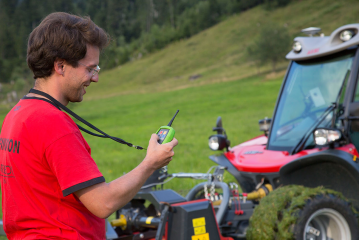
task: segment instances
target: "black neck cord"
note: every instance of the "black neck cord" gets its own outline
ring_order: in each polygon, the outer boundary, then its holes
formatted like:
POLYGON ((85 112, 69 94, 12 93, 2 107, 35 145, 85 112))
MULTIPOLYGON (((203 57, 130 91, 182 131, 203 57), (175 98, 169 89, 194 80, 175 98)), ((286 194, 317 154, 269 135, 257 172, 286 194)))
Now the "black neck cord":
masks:
POLYGON ((55 105, 69 114, 78 120, 94 130, 102 134, 102 135, 94 133, 84 128, 77 124, 78 127, 83 131, 91 135, 104 138, 109 138, 119 143, 124 144, 130 147, 133 147, 139 150, 143 150, 144 148, 140 146, 133 145, 132 143, 127 142, 120 138, 114 137, 107 134, 96 127, 79 116, 62 104, 54 98, 48 94, 47 93, 31 88, 33 89, 30 89, 29 93, 32 93, 40 95, 45 97, 55 104, 55 105))

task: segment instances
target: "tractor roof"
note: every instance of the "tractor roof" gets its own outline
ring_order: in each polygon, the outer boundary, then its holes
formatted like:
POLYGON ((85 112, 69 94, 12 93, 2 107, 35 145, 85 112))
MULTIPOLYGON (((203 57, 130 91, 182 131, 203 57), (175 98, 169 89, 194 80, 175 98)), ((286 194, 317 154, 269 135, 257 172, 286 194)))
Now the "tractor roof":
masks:
POLYGON ((292 60, 303 60, 315 58, 324 56, 338 52, 359 44, 359 24, 350 24, 341 27, 337 29, 329 36, 307 37, 296 37, 293 42, 298 42, 301 46, 301 50, 297 52, 293 50, 286 55, 286 58, 292 60), (350 31, 352 34, 352 38, 344 42, 339 36, 346 30, 350 31))

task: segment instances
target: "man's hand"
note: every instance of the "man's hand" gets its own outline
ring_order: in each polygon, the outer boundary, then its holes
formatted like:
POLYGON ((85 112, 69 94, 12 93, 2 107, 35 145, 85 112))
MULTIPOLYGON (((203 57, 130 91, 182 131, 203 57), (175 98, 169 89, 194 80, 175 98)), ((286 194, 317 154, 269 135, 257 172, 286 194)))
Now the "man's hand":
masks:
POLYGON ((144 160, 145 163, 150 165, 150 166, 153 170, 154 171, 169 164, 169 163, 174 155, 174 153, 173 149, 178 143, 177 139, 174 138, 171 142, 163 144, 159 144, 158 142, 159 138, 156 134, 152 134, 147 150, 147 152, 146 156, 144 160))
POLYGON ((179 143, 175 138, 170 142, 162 145, 157 142, 159 138, 156 134, 152 134, 147 150, 147 153, 145 158, 137 167, 127 174, 108 183, 103 182, 80 190, 75 192, 76 195, 89 211, 100 218, 106 218, 114 212, 122 207, 132 199, 140 189, 151 174, 156 170, 167 165, 171 161, 174 154, 173 148, 179 143))

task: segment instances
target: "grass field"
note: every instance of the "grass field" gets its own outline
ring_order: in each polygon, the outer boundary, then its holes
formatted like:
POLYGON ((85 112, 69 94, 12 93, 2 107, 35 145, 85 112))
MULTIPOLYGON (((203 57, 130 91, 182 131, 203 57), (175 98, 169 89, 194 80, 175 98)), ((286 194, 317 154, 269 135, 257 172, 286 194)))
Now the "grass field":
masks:
MULTIPOLYGON (((229 138, 233 144, 238 144, 259 134, 258 120, 266 116, 271 117, 277 95, 282 81, 282 77, 268 80, 264 75, 230 82, 210 84, 204 86, 172 91, 157 93, 123 95, 104 99, 88 101, 75 106, 74 110, 83 117, 106 132, 122 138, 132 143, 146 147, 150 136, 161 126, 167 124, 177 109, 181 110, 173 124, 179 144, 175 150, 175 156, 169 167, 169 172, 206 172, 210 166, 215 165, 207 158, 211 154, 215 154, 208 147, 208 138, 212 133, 217 117, 221 116, 229 138)), ((138 165, 145 155, 145 151, 139 151, 112 141, 94 137, 84 134, 92 149, 93 156, 108 181, 112 180, 138 165)), ((188 190, 196 183, 191 180, 187 181, 181 180, 173 180, 165 186, 178 190, 188 190)))

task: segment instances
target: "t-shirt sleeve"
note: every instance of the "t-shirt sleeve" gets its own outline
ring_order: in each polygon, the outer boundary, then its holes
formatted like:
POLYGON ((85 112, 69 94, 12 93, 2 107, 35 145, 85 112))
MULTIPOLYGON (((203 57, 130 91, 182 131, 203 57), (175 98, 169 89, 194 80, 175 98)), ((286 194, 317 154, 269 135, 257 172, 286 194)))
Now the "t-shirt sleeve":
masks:
POLYGON ((58 180, 58 181, 64 197, 68 195, 82 189, 105 181, 105 179, 99 170, 96 164, 90 154, 90 149, 88 149, 80 133, 74 132, 75 133, 70 133, 58 139, 46 148, 45 155, 46 160, 58 180))

